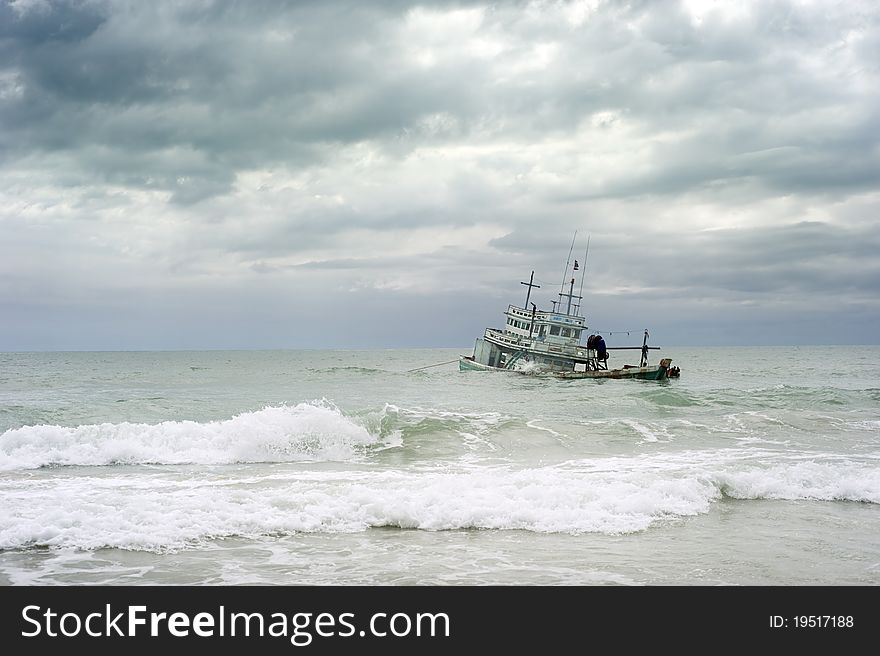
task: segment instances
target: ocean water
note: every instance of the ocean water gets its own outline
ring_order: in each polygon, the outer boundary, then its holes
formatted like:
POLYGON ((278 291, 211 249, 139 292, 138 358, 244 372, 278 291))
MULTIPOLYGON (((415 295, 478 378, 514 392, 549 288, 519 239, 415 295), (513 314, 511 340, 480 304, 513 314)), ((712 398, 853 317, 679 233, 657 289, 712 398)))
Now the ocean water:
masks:
POLYGON ((772 348, 663 348, 683 375, 670 381, 562 380, 503 372, 459 372, 454 359, 469 348, 421 350, 4 353, 0 355, 0 579, 3 585, 156 584, 374 585, 880 585, 880 347, 776 347, 772 348))

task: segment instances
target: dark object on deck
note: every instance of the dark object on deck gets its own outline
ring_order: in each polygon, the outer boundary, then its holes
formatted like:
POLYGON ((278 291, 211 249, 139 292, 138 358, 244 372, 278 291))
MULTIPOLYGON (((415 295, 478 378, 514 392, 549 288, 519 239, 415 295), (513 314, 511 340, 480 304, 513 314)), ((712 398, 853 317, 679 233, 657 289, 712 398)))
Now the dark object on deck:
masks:
POLYGON ((607 360, 608 356, 606 343, 601 335, 596 335, 593 348, 597 351, 597 359, 601 361, 602 360, 607 360))

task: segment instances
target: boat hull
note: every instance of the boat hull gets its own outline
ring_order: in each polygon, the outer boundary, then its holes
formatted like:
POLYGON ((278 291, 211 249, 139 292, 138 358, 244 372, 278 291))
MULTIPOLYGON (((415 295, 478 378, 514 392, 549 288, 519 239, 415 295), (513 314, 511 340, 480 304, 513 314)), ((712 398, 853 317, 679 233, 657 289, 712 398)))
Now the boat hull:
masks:
POLYGON ((652 380, 666 380, 671 362, 669 358, 662 359, 658 365, 641 367, 629 366, 618 369, 577 371, 553 371, 549 372, 529 371, 520 371, 491 367, 476 361, 470 356, 460 356, 459 361, 460 371, 515 371, 519 373, 541 373, 565 379, 629 379, 652 380))
POLYGON ((478 362, 471 356, 460 356, 459 361, 459 365, 460 371, 497 371, 501 369, 489 366, 478 362))
POLYGON ((568 379, 579 379, 583 378, 598 379, 610 378, 613 379, 622 379, 627 378, 645 380, 666 380, 668 377, 669 359, 663 359, 659 365, 640 367, 626 367, 619 369, 602 370, 578 372, 574 371, 568 372, 560 372, 555 375, 558 377, 568 379))

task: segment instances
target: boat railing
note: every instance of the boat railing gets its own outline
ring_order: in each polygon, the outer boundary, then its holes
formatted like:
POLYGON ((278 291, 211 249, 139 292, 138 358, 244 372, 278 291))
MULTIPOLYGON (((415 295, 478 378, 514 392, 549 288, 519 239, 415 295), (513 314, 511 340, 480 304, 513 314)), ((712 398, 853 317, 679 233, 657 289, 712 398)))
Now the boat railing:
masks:
MULTIPOLYGON (((568 315, 558 312, 550 312, 546 310, 537 310, 534 315, 536 320, 543 321, 547 321, 554 320, 558 323, 566 324, 571 327, 583 328, 584 318, 576 315, 568 315)), ((525 319, 531 319, 533 315, 531 311, 526 310, 513 305, 508 306, 507 314, 525 319)))
MULTIPOLYGON (((508 310, 508 314, 511 314, 525 318, 531 318, 532 314, 531 312, 525 310, 509 304, 508 310)), ((536 316, 540 316, 544 312, 536 312, 536 316)))
POLYGON ((487 328, 484 333, 484 337, 488 338, 493 341, 504 343, 512 346, 519 347, 523 346, 522 342, 522 338, 517 339, 509 337, 497 329, 487 328))
POLYGON ((597 356, 595 349, 587 349, 580 345, 564 344, 558 344, 520 337, 511 337, 499 329, 487 328, 484 333, 484 337, 496 343, 504 344, 518 348, 526 348, 532 351, 574 357, 581 359, 593 359, 597 356))

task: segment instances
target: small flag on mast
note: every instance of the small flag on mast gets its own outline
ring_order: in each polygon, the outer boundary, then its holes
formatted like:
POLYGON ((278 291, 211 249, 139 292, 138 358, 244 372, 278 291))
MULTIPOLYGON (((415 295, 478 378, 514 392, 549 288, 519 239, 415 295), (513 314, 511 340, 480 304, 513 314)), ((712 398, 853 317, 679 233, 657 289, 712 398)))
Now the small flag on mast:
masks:
POLYGON ((573 270, 575 270, 575 271, 579 269, 579 265, 577 260, 575 260, 573 270))

